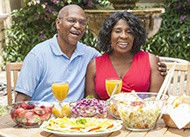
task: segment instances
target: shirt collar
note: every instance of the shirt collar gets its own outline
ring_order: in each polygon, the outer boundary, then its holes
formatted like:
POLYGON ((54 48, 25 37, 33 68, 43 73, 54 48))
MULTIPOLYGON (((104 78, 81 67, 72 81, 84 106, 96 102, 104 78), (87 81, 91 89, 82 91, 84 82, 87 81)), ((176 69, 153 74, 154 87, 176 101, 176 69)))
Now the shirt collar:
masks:
MULTIPOLYGON (((64 53, 63 54, 59 46, 57 39, 57 34, 55 34, 51 40, 50 43, 50 45, 54 54, 58 56, 62 55, 66 55, 64 53)), ((78 56, 79 55, 83 55, 84 53, 84 49, 83 48, 84 44, 80 43, 81 42, 78 42, 75 50, 73 53, 73 55, 78 56)))

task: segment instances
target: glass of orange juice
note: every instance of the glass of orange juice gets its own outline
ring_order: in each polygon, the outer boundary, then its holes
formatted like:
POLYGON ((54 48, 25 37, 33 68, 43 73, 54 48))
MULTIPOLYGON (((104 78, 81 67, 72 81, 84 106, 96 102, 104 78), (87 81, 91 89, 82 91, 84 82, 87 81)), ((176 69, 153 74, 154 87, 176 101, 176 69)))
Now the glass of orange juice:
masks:
POLYGON ((59 102, 60 103, 67 97, 69 89, 69 83, 67 82, 56 82, 52 83, 52 92, 54 96, 59 102))
POLYGON ((115 87, 116 87, 117 83, 119 84, 114 94, 117 94, 121 92, 122 86, 122 80, 118 79, 106 79, 105 84, 106 82, 106 90, 109 96, 111 96, 113 91, 114 91, 115 87))

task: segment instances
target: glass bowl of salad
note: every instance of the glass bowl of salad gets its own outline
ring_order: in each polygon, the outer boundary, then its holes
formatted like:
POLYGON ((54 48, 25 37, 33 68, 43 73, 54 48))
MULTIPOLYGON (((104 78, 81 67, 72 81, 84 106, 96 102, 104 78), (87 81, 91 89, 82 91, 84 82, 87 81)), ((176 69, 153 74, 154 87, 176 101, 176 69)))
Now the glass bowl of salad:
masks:
POLYGON ((120 119, 123 121, 123 125, 127 128, 126 129, 134 131, 145 131, 150 130, 155 128, 157 121, 160 118, 162 109, 163 107, 166 103, 167 99, 167 95, 161 100, 156 100, 157 93, 143 92, 132 92, 130 93, 121 93, 114 95, 111 99, 116 106, 116 108, 119 114, 120 119))
POLYGON ((114 95, 106 101, 106 107, 107 105, 108 112, 112 117, 116 119, 120 119, 119 113, 117 109, 117 105, 116 104, 115 105, 116 101, 122 102, 126 102, 124 101, 127 100, 126 98, 122 97, 122 94, 116 94, 118 95, 114 95))
POLYGON ((17 125, 27 128, 35 127, 39 127, 42 123, 43 122, 49 119, 52 113, 52 110, 53 104, 52 104, 48 102, 32 101, 24 101, 20 102, 17 102, 7 106, 10 112, 10 115, 12 119, 17 125))

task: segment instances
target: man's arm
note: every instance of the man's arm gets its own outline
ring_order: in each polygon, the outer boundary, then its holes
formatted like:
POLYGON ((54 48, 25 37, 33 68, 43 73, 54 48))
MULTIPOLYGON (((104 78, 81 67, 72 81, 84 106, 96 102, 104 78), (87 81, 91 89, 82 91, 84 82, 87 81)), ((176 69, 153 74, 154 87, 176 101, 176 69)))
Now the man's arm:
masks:
POLYGON ((15 98, 15 102, 24 101, 30 101, 31 99, 31 97, 25 94, 18 92, 17 93, 15 98))

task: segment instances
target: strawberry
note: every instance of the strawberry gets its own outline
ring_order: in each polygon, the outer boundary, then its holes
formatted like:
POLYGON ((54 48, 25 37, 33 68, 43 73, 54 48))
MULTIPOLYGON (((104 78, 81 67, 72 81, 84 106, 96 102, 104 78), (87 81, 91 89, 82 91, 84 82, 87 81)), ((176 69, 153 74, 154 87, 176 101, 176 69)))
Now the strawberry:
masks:
POLYGON ((41 105, 40 108, 45 108, 45 106, 43 105, 41 105))
POLYGON ((28 105, 24 100, 20 106, 21 107, 24 109, 25 109, 29 106, 28 105))
POLYGON ((11 110, 10 114, 12 119, 16 118, 15 117, 15 110, 11 110))
POLYGON ((15 115, 19 117, 23 117, 26 112, 25 109, 24 109, 20 107, 21 108, 16 109, 15 111, 15 115))
POLYGON ((46 113, 52 113, 52 107, 45 107, 44 109, 46 113))
POLYGON ((29 105, 25 108, 28 109, 34 109, 35 107, 35 105, 33 104, 27 104, 29 105))

